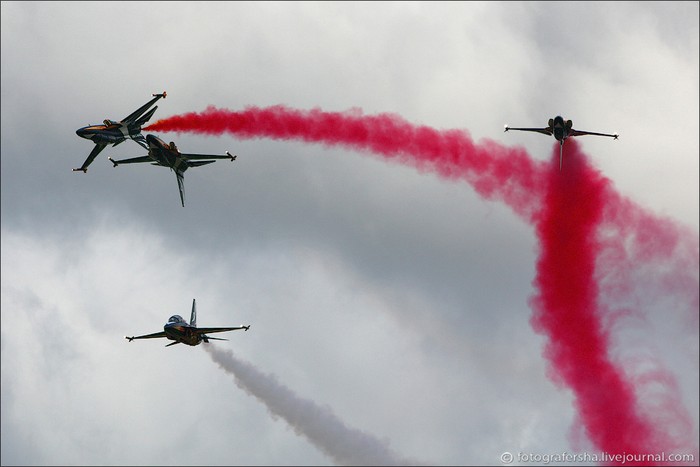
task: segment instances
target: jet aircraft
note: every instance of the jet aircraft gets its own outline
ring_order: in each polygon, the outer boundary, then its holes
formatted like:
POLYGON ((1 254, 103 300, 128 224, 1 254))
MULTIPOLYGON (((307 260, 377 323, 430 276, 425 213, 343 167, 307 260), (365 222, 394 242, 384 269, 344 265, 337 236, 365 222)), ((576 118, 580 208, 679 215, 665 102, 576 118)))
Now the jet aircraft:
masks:
POLYGON ((564 141, 569 137, 575 136, 590 135, 611 137, 616 140, 619 136, 617 133, 613 134, 608 134, 576 130, 572 128, 573 125, 572 120, 565 120, 560 116, 556 116, 554 119, 550 118, 548 122, 548 126, 544 128, 519 128, 509 127, 506 123, 504 131, 514 130, 525 131, 538 132, 549 136, 553 135, 556 140, 560 142, 560 171, 562 166, 563 148, 564 141))
POLYGON ((73 171, 82 171, 86 173, 88 167, 99 153, 109 144, 115 146, 129 138, 135 141, 143 147, 148 149, 147 143, 141 132, 141 126, 145 124, 152 116, 156 110, 157 106, 144 114, 156 101, 167 96, 165 91, 160 94, 153 94, 153 99, 120 121, 104 120, 102 125, 92 125, 77 129, 76 134, 81 137, 92 140, 96 145, 80 168, 74 168, 73 171))
POLYGON ((209 343, 209 340, 227 340, 227 339, 211 337, 206 334, 238 330, 242 329, 247 331, 251 326, 198 328, 196 322, 196 302, 194 298, 193 300, 190 323, 189 324, 179 315, 172 315, 164 326, 164 330, 161 332, 133 337, 124 337, 130 342, 136 339, 165 338, 175 341, 166 345, 166 347, 181 343, 193 346, 199 345, 202 342, 209 343))
POLYGON ((182 205, 184 208, 184 173, 188 168, 201 166, 215 162, 215 160, 205 160, 208 159, 226 159, 235 160, 237 156, 231 155, 227 150, 225 155, 209 155, 182 153, 179 151, 174 142, 167 144, 155 135, 149 134, 146 137, 149 152, 148 155, 116 161, 110 157, 107 158, 117 167, 119 164, 142 163, 147 162, 153 165, 167 167, 175 172, 179 188, 182 205))

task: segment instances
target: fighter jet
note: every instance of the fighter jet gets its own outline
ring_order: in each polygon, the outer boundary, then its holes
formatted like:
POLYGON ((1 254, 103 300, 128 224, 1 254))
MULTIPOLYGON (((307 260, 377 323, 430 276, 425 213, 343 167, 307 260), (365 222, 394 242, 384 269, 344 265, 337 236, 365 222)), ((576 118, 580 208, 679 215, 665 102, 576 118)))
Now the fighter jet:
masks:
POLYGON ((247 331, 251 326, 198 328, 196 322, 196 302, 194 298, 193 300, 190 323, 189 324, 179 315, 172 315, 164 326, 164 331, 150 334, 133 337, 124 337, 130 342, 137 339, 165 338, 175 341, 166 345, 166 347, 181 343, 193 346, 199 345, 202 342, 209 343, 209 340, 227 340, 227 339, 211 337, 206 334, 238 330, 242 329, 247 331))
POLYGON ((147 142, 141 133, 141 126, 145 124, 152 116, 156 110, 157 106, 153 108, 144 115, 143 115, 158 99, 167 97, 166 91, 160 94, 153 94, 153 99, 120 121, 104 120, 102 125, 92 125, 77 129, 76 134, 81 137, 92 140, 96 145, 80 168, 74 168, 73 171, 82 171, 86 173, 88 167, 99 153, 109 144, 116 146, 128 138, 133 140, 148 150, 147 142))
POLYGON ((119 164, 142 163, 147 162, 157 166, 167 167, 175 172, 179 188, 182 205, 184 208, 184 173, 188 168, 201 166, 215 162, 215 160, 205 160, 208 159, 226 159, 235 160, 237 156, 231 155, 227 150, 225 155, 210 155, 181 153, 176 146, 174 142, 167 144, 159 138, 149 133, 146 137, 149 151, 148 155, 116 161, 110 157, 107 158, 117 167, 119 164))
POLYGON ((560 116, 556 116, 554 119, 549 119, 547 128, 519 128, 509 127, 506 123, 504 131, 514 130, 538 132, 547 135, 553 135, 556 140, 560 142, 560 172, 562 167, 563 147, 564 141, 569 137, 575 136, 590 135, 611 137, 617 140, 619 136, 617 133, 613 134, 608 134, 576 130, 572 128, 573 125, 572 120, 565 120, 560 116))

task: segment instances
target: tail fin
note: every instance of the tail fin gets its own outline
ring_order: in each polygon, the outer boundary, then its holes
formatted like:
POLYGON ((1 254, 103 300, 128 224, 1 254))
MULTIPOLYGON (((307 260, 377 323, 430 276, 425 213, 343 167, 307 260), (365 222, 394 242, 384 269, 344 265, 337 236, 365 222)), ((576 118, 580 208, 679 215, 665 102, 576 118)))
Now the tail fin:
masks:
POLYGON ((136 120, 135 125, 139 127, 143 126, 144 124, 148 122, 155 112, 157 110, 158 106, 156 106, 153 108, 144 115, 138 119, 136 120))
POLYGON ((190 325, 196 327, 196 302, 194 298, 193 301, 192 310, 191 314, 190 325))
POLYGON ((184 207, 185 190, 184 187, 184 171, 177 169, 175 171, 178 184, 179 191, 182 205, 184 207))

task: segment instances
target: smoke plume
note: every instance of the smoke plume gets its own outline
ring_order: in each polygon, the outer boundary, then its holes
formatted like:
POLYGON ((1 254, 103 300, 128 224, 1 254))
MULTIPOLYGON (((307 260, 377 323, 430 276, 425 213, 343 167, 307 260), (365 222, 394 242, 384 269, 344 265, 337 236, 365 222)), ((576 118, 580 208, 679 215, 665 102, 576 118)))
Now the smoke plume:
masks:
POLYGON ((294 429, 296 433, 305 437, 317 448, 332 459, 338 465, 416 465, 416 462, 399 456, 390 449, 387 442, 383 442, 368 434, 356 429, 347 427, 327 406, 320 406, 312 401, 300 397, 287 387, 279 382, 274 375, 262 373, 251 364, 239 359, 229 350, 220 350, 211 345, 205 345, 205 349, 216 363, 225 371, 234 376, 236 385, 262 402, 273 417, 281 417, 294 429))
MULTIPOLYGON (((563 171, 558 171, 558 142, 548 162, 536 162, 521 148, 506 147, 488 139, 476 144, 464 130, 440 130, 412 124, 393 114, 365 116, 358 109, 346 112, 303 111, 277 106, 265 108, 250 107, 238 112, 210 107, 200 113, 189 113, 157 121, 147 129, 215 135, 230 134, 242 139, 265 138, 302 141, 344 147, 373 154, 389 161, 405 164, 446 179, 467 181, 484 199, 502 201, 536 230, 540 250, 534 282, 537 292, 531 299, 533 329, 548 338, 544 354, 550 365, 549 378, 573 392, 579 426, 596 448, 607 453, 630 455, 667 452, 698 453, 692 418, 684 407, 676 378, 655 358, 624 339, 630 323, 647 325, 661 311, 682 322, 697 341, 698 323, 698 275, 699 257, 697 233, 653 214, 616 192, 611 182, 595 169, 572 137, 564 143, 563 171)), ((650 464, 649 458, 639 463, 650 464)))
MULTIPOLYGON (((566 142, 566 170, 559 173, 552 171, 545 186, 544 202, 534 224, 541 249, 534 283, 539 293, 530 301, 534 311, 531 321, 533 328, 549 337, 545 353, 554 370, 553 378, 573 390, 579 418, 589 438, 596 447, 607 453, 655 453, 692 449, 692 420, 682 407, 673 376, 659 367, 634 375, 610 359, 612 343, 609 330, 605 326, 606 316, 611 325, 617 320, 605 302, 612 298, 620 298, 614 289, 602 297, 597 269, 611 274, 616 268, 614 264, 599 263, 599 258, 607 258, 610 248, 620 248, 624 243, 601 241, 598 231, 618 227, 604 218, 607 207, 613 200, 610 181, 591 166, 574 139, 566 142), (635 377, 639 381, 646 379, 664 387, 663 409, 640 416, 648 401, 635 386, 635 377), (660 424, 661 416, 665 412, 673 415, 660 424)), ((671 224, 656 220, 655 250, 671 250, 676 241, 671 224)), ((691 299, 686 305, 697 302, 697 269, 694 290, 690 287, 681 294, 691 299)), ((675 274, 680 277, 692 271, 677 269, 675 274)), ((643 241, 634 248, 649 248, 643 241)), ((553 159, 559 156, 555 148, 553 159)))

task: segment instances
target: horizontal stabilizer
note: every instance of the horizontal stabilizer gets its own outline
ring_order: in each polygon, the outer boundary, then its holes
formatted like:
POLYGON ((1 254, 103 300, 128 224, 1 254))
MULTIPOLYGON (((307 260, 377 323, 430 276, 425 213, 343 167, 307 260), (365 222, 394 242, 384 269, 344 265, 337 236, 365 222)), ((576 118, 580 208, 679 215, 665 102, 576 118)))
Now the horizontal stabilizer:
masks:
MULTIPOLYGON (((208 340, 219 340, 226 341, 229 339, 221 338, 206 336, 202 336, 204 340, 205 337, 208 340)), ((206 343, 206 340, 205 341, 206 343)))
POLYGON ((215 162, 214 160, 194 161, 190 160, 189 162, 188 160, 188 165, 192 167, 196 167, 206 165, 215 162))

